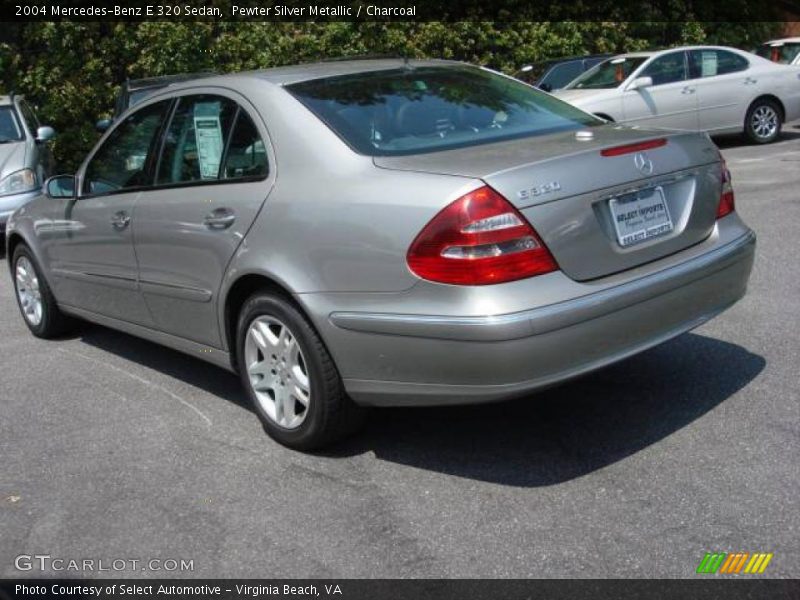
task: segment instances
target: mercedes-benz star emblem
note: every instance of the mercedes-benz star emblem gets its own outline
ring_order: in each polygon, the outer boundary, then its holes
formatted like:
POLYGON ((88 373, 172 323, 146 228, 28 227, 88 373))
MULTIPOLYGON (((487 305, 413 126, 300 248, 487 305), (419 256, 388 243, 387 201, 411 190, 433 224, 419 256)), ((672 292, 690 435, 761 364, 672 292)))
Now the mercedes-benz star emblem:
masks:
POLYGON ((634 155, 634 163, 636 167, 639 171, 645 175, 650 175, 653 171, 654 168, 653 163, 649 158, 646 153, 640 152, 634 155))

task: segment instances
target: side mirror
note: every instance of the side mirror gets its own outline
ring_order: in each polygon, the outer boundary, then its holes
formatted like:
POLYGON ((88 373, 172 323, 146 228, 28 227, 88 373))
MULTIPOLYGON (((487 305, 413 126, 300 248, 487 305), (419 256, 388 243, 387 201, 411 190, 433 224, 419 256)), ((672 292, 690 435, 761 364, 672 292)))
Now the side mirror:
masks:
POLYGON ((652 77, 646 76, 642 77, 638 77, 634 79, 629 89, 642 89, 653 86, 653 81, 652 77))
POLYGON ((103 133, 110 127, 112 123, 112 119, 104 118, 106 119, 101 119, 96 122, 95 128, 98 132, 103 133))
POLYGON ((75 198, 75 182, 76 180, 74 175, 59 175, 48 178, 44 185, 44 190, 47 196, 51 198, 75 198))
POLYGON ((48 126, 42 126, 37 129, 36 134, 35 141, 40 142, 47 142, 55 137, 55 131, 52 127, 48 126))
POLYGON ((539 87, 542 91, 547 92, 551 92, 552 90, 552 85, 548 83, 541 83, 539 87))

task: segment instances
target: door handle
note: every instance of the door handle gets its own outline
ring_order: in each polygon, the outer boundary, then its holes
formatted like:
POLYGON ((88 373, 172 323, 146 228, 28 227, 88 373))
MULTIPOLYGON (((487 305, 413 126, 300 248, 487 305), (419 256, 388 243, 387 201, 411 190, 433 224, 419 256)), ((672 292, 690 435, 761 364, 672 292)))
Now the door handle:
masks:
POLYGON ((687 86, 682 89, 682 94, 691 94, 695 93, 695 89, 696 88, 687 86))
POLYGON ((233 210, 225 208, 218 208, 205 216, 203 222, 209 229, 225 229, 231 226, 235 221, 235 214, 233 210))
POLYGON ((125 211, 118 211, 111 217, 110 221, 113 228, 119 231, 124 229, 130 224, 131 218, 125 211))
POLYGON ((749 85, 757 83, 757 80, 751 77, 747 77, 744 81, 745 86, 746 85, 749 85))

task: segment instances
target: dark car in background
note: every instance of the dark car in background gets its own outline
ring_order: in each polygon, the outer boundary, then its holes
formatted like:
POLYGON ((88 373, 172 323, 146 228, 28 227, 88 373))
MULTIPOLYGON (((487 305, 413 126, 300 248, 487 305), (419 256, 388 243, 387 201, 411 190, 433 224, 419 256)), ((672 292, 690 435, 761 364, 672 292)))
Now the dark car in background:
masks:
POLYGON ((175 74, 131 80, 127 80, 122 84, 116 101, 112 118, 100 119, 96 124, 96 130, 103 132, 126 110, 138 103, 150 94, 171 84, 212 76, 218 73, 208 71, 209 72, 175 74))
POLYGON ((537 62, 521 68, 517 75, 518 78, 538 88, 548 92, 560 89, 564 87, 580 75, 602 61, 612 56, 611 54, 597 54, 591 55, 561 58, 537 62))

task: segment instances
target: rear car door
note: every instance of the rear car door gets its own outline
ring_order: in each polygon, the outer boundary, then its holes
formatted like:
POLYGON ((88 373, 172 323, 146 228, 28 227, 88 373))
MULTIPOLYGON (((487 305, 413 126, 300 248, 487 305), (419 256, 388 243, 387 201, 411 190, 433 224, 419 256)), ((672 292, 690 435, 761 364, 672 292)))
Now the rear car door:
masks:
POLYGON ((141 296, 138 292, 136 259, 133 246, 132 217, 137 199, 150 182, 157 141, 171 101, 160 101, 141 108, 118 124, 96 150, 79 173, 80 193, 76 199, 65 199, 55 212, 52 243, 47 245, 59 301, 95 313, 143 325, 150 325, 151 321, 141 296))
POLYGON ((745 58, 729 51, 714 49, 689 50, 689 64, 692 81, 696 88, 699 107, 699 128, 708 131, 741 127, 744 119, 744 111, 755 91, 757 79, 750 71, 750 64, 745 58))
POLYGON ((686 52, 676 51, 656 57, 639 72, 636 77, 652 77, 653 85, 645 88, 627 89, 623 92, 623 109, 625 122, 644 126, 685 130, 694 130, 698 129, 697 111, 697 97, 694 83, 687 80, 686 52))
POLYGON ((215 91, 208 93, 188 93, 179 97, 165 132, 158 162, 153 189, 143 193, 135 209, 135 247, 138 260, 140 285, 146 303, 159 330, 214 347, 222 346, 216 309, 217 296, 226 267, 254 220, 271 188, 274 177, 265 127, 256 112, 245 99, 230 92, 215 91))

